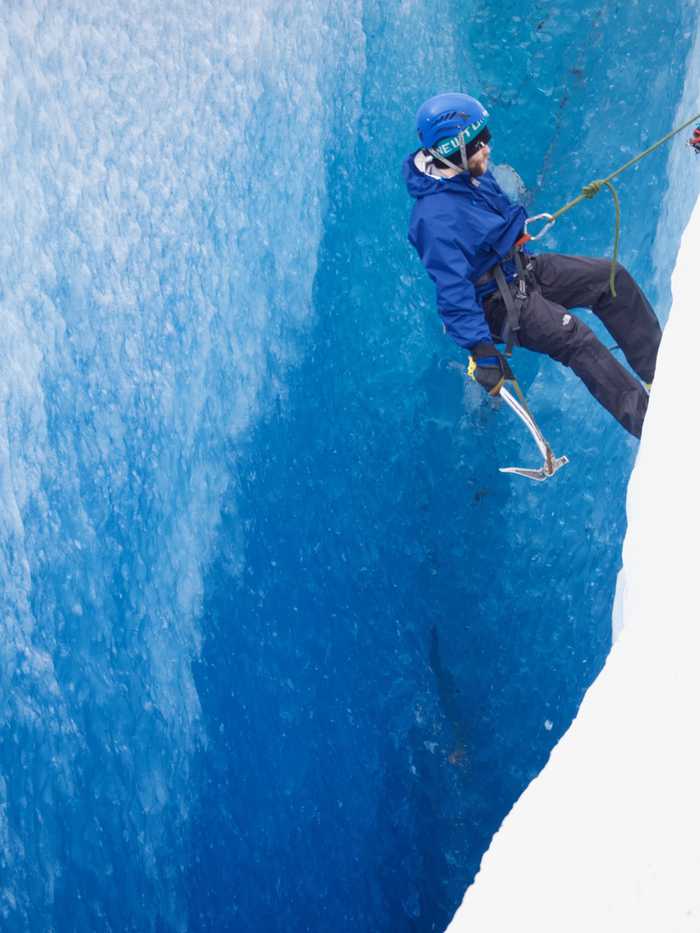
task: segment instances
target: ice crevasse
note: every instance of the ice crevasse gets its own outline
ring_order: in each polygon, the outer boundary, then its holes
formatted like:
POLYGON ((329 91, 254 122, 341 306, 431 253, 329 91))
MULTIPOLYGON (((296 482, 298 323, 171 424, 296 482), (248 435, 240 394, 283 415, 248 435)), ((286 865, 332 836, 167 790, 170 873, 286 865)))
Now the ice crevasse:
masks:
MULTIPOLYGON (((531 484, 498 474, 498 464, 527 463, 535 450, 521 424, 464 378, 464 355, 441 332, 431 284, 405 237, 408 206, 399 162, 416 143, 413 118, 418 102, 442 87, 470 89, 493 107, 494 157, 533 210, 562 204, 594 170, 603 172, 700 108, 687 99, 672 122, 698 18, 691 4, 510 3, 466 7, 395 0, 259 0, 245 8, 218 0, 141 3, 137 0, 19 0, 0 14, 0 719, 0 929, 10 933, 84 931, 432 931, 446 927, 496 828, 566 727, 609 648, 608 618, 622 537, 624 487, 636 446, 564 368, 519 352, 516 370, 546 436, 572 463, 549 484, 531 484), (262 158, 272 132, 275 159, 262 158)), ((619 180, 624 224, 620 258, 648 291, 654 266, 663 317, 670 271, 694 196, 680 186, 669 201, 661 153, 619 180), (648 262, 661 197, 673 212, 659 256, 648 262)), ((548 233, 544 249, 604 256, 612 237, 610 206, 598 201, 548 233)), ((675 179, 691 185, 699 163, 680 137, 669 153, 675 179)), ((646 673, 650 702, 664 666, 662 650, 646 673)), ((666 459, 666 486, 682 483, 666 459)), ((650 416, 665 391, 661 369, 650 416)))
POLYGON ((700 812, 696 802, 700 781, 697 711, 700 707, 700 630, 697 606, 697 554, 694 540, 699 514, 694 468, 698 452, 693 368, 685 364, 689 347, 697 346, 700 330, 697 308, 697 256, 700 249, 700 198, 685 230, 672 279, 673 303, 663 342, 640 449, 628 492, 628 526, 616 607, 620 630, 604 669, 588 691, 576 719, 552 753, 549 763, 522 795, 495 836, 474 882, 448 929, 484 933, 514 929, 549 931, 687 931, 700 929, 700 812))

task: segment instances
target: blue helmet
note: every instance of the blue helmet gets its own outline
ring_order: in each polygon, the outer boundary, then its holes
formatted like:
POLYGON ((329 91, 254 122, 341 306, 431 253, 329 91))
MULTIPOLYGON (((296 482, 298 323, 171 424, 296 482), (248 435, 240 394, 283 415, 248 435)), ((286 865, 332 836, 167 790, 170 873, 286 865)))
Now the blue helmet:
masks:
POLYGON ((488 121, 489 113, 478 100, 468 95, 460 93, 445 93, 434 96, 422 104, 416 115, 416 123, 418 135, 423 147, 429 149, 438 148, 440 155, 446 156, 460 149, 460 137, 462 144, 469 143, 485 129, 488 121))

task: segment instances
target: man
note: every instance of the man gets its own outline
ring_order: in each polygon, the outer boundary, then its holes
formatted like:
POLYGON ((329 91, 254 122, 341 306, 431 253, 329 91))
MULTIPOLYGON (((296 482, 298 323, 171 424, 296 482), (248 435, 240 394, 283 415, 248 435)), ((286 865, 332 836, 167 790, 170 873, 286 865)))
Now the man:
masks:
POLYGON ((408 236, 436 286, 438 309, 448 335, 471 353, 476 365, 474 377, 490 394, 497 395, 505 379, 513 378, 506 358, 493 344, 504 341, 508 355, 512 343, 547 355, 573 369, 594 396, 633 436, 640 437, 649 393, 607 349, 586 324, 569 311, 573 308, 589 308, 600 318, 640 379, 649 385, 653 379, 661 331, 653 309, 627 270, 618 265, 615 280, 616 298, 610 293, 610 261, 555 254, 532 255, 517 247, 527 215, 524 208, 511 202, 488 169, 491 138, 487 111, 476 99, 461 93, 445 93, 427 100, 417 113, 417 129, 422 148, 405 159, 403 171, 409 193, 415 199, 408 236))

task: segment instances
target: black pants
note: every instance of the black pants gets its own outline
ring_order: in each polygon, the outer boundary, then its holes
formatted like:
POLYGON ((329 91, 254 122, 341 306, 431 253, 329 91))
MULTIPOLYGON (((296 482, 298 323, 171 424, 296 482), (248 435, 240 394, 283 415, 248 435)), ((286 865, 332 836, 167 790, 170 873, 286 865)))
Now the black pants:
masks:
MULTIPOLYGON (((569 311, 573 308, 589 308, 599 317, 641 380, 648 383, 653 379, 661 331, 656 315, 642 291, 624 267, 618 265, 615 279, 616 297, 612 297, 609 283, 610 261, 557 254, 541 254, 532 257, 528 274, 528 301, 522 313, 516 343, 523 347, 546 354, 572 368, 596 399, 633 435, 640 437, 648 400, 647 394, 643 387, 598 339, 588 326, 569 311)), ((487 321, 495 338, 501 340, 506 308, 497 292, 485 305, 487 321)))

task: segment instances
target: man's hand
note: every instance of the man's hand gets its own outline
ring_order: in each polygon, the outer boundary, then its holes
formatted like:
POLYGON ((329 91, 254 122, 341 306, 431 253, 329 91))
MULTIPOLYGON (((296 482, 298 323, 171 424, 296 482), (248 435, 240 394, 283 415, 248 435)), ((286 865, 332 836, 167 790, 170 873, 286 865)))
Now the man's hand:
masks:
POLYGON ((471 349, 473 365, 468 369, 473 378, 492 396, 498 395, 505 381, 514 379, 513 373, 507 360, 492 343, 480 342, 471 349))

